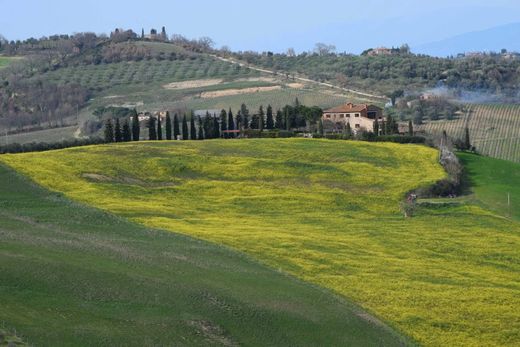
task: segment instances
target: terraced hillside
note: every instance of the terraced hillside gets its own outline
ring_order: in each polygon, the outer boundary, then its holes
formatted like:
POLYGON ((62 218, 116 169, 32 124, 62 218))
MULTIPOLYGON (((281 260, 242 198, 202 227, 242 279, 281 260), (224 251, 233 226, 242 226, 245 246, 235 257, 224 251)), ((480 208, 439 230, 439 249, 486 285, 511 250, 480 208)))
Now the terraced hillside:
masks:
POLYGON ((481 154, 500 159, 508 160, 520 163, 520 105, 469 105, 466 113, 462 116, 455 120, 449 121, 441 121, 429 122, 421 128, 430 133, 440 134, 445 130, 450 137, 463 139, 466 126, 469 129, 471 142, 481 154))
POLYGON ((40 188, 0 164, 0 347, 12 342, 41 346, 149 346, 156 345, 199 346, 203 345, 222 346, 286 346, 291 345, 324 346, 360 345, 367 346, 401 346, 407 342, 361 310, 328 292, 308 285, 260 265, 243 256, 228 249, 182 236, 139 226, 104 212, 72 202, 62 195, 40 188))
POLYGON ((421 207, 413 218, 404 219, 399 209, 400 202, 410 189, 433 183, 445 175, 437 160, 437 152, 421 146, 295 139, 273 140, 158 142, 77 148, 52 152, 2 156, 1 160, 44 186, 82 203, 87 203, 148 227, 159 228, 200 238, 240 250, 274 268, 334 291, 354 301, 425 346, 510 346, 520 344, 520 293, 519 268, 520 225, 470 202, 437 204, 433 207, 421 207))

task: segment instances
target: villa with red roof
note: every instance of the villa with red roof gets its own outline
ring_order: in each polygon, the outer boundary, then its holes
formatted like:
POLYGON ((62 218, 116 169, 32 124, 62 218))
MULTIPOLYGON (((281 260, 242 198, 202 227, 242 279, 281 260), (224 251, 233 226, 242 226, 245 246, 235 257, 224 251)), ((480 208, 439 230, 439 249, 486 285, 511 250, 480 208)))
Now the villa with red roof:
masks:
POLYGON ((381 108, 374 105, 360 104, 358 105, 350 103, 329 109, 324 111, 322 117, 324 124, 330 122, 335 125, 345 126, 348 122, 352 130, 356 132, 362 130, 373 131, 374 121, 383 122, 383 111, 381 108))

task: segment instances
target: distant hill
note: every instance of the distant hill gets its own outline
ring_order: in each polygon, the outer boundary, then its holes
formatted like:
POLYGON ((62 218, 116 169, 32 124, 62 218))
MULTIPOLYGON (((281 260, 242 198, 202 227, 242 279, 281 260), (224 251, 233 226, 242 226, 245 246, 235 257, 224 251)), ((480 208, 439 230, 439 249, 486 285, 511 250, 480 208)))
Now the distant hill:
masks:
POLYGON ((413 47, 413 52, 443 57, 460 53, 478 51, 499 51, 504 48, 510 51, 520 51, 520 40, 517 39, 520 37, 520 22, 501 26, 494 27, 483 31, 475 31, 455 36, 450 38, 413 47))

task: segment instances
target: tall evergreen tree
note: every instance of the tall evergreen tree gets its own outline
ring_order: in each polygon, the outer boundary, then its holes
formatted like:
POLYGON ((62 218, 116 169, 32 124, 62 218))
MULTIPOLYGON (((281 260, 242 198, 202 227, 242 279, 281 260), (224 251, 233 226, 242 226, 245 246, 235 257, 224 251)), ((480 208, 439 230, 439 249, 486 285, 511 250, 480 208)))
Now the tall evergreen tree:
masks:
POLYGON ((156 125, 155 119, 151 114, 150 117, 148 121, 149 139, 149 140, 154 141, 152 140, 157 140, 156 125))
POLYGON ((206 115, 203 121, 204 137, 205 139, 209 139, 213 138, 214 133, 213 132, 213 119, 209 113, 210 112, 206 112, 206 115))
POLYGON ((200 116, 198 116, 198 140, 203 140, 204 138, 204 132, 202 120, 200 116))
POLYGON ((414 136, 414 133, 413 124, 412 120, 409 120, 408 125, 408 135, 410 136, 414 136))
POLYGON ((138 115, 136 111, 134 109, 134 114, 132 118, 132 137, 133 141, 139 141, 140 139, 140 124, 138 115))
POLYGON ((105 124, 104 135, 104 139, 106 143, 110 143, 114 142, 114 130, 113 126, 112 121, 111 119, 108 119, 105 124))
POLYGON ((322 119, 320 119, 318 125, 318 131, 319 135, 323 136, 324 134, 324 130, 323 123, 322 119))
POLYGON ((246 105, 242 103, 240 111, 242 119, 242 125, 244 129, 249 129, 250 127, 249 117, 250 117, 249 111, 246 105))
POLYGON ((374 136, 379 136, 379 122, 376 118, 373 124, 373 133, 376 135, 374 136))
POLYGON ((259 109, 258 116, 258 128, 261 132, 264 128, 265 122, 264 116, 265 118, 265 115, 262 104, 259 109))
POLYGON ((241 112, 242 111, 238 111, 237 113, 236 120, 236 129, 238 130, 242 130, 243 126, 243 118, 241 112))
POLYGON ((214 117, 213 118, 213 129, 214 135, 213 133, 213 138, 220 138, 221 135, 220 132, 219 122, 216 116, 214 117))
MULTIPOLYGON (((227 127, 228 125, 228 130, 235 130, 235 127, 233 114, 231 108, 230 108, 228 112, 228 122, 227 127)), ((230 137, 234 137, 234 134, 230 134, 229 138, 230 137)))
POLYGON ((285 126, 287 131, 290 131, 291 127, 290 115, 290 111, 288 106, 286 106, 285 109, 284 120, 285 126))
POLYGON ((465 130, 464 149, 469 150, 471 149, 471 145, 469 129, 470 128, 466 127, 465 130))
POLYGON ((166 118, 165 121, 166 122, 165 126, 165 130, 166 140, 172 140, 172 127, 170 114, 167 110, 166 114, 166 118))
POLYGON ((271 105, 268 105, 266 113, 266 127, 269 131, 270 130, 274 129, 274 125, 273 110, 271 105))
POLYGON ((283 114, 281 110, 279 109, 278 109, 276 114, 275 121, 275 126, 276 128, 281 130, 285 129, 283 118, 283 114))
POLYGON ((176 114, 174 114, 173 125, 173 139, 176 140, 179 138, 180 132, 179 122, 178 115, 176 114))
POLYGON ((187 140, 189 139, 188 128, 186 116, 186 114, 184 114, 182 121, 182 136, 183 140, 187 140))
POLYGON ((145 34, 144 33, 144 28, 142 28, 141 37, 141 39, 144 39, 145 34))
POLYGON ((114 138, 115 142, 122 142, 123 139, 121 126, 118 118, 116 118, 114 129, 114 138))
POLYGON ((195 124, 195 116, 193 112, 191 113, 190 122, 190 139, 193 140, 197 140, 197 132, 195 124))
POLYGON ((387 135, 387 126, 385 121, 383 118, 381 125, 381 134, 383 135, 387 135))
POLYGON ((227 114, 226 110, 222 109, 220 115, 220 133, 223 137, 227 138, 227 135, 225 135, 225 131, 227 130, 227 114))
POLYGON ((352 135, 352 130, 349 122, 347 122, 345 130, 345 132, 348 138, 349 136, 349 139, 352 135))
POLYGON ((123 142, 128 142, 132 141, 132 135, 130 127, 129 120, 127 119, 126 118, 123 124, 122 131, 123 142))
POLYGON ((157 119, 157 140, 162 140, 162 127, 161 116, 159 115, 157 119))

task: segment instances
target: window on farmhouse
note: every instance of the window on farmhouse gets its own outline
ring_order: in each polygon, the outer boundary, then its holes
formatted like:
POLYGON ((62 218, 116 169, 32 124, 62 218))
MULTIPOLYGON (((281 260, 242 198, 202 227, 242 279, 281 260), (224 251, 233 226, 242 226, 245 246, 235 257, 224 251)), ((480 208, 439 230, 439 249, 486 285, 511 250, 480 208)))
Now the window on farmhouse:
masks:
POLYGON ((355 128, 360 128, 360 124, 355 124, 355 128))
POLYGON ((361 114, 357 113, 356 112, 355 117, 359 117, 360 115, 361 114))

